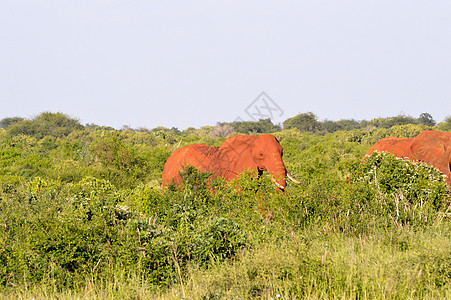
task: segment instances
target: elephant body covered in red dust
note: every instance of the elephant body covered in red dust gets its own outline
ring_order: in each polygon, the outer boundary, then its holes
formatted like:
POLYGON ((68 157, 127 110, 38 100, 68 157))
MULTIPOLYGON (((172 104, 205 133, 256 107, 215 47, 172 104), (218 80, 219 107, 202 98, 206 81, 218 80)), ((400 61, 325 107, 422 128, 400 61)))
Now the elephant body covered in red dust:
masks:
POLYGON ((364 158, 370 156, 374 151, 379 152, 385 152, 392 153, 394 156, 415 161, 421 161, 437 169, 446 176, 446 181, 451 190, 451 132, 428 131, 424 131, 414 138, 404 138, 388 137, 380 140, 370 148, 364 158))
POLYGON ((287 176, 298 184, 287 172, 282 158, 283 150, 276 138, 272 135, 249 136, 247 135, 237 135, 227 139, 218 147, 213 147, 203 144, 195 144, 183 147, 177 150, 170 156, 165 164, 163 172, 163 189, 171 182, 178 184, 181 180, 180 174, 183 170, 183 167, 189 165, 193 166, 204 172, 211 172, 214 177, 221 177, 227 180, 236 179, 240 173, 249 170, 257 171, 260 175, 264 170, 268 172, 277 188, 281 190, 285 189, 287 176))

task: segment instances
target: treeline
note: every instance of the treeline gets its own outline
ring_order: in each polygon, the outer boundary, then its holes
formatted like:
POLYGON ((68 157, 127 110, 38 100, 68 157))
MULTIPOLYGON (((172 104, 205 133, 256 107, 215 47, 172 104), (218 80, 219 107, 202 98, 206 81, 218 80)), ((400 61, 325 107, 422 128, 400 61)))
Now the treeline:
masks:
POLYGON ((445 121, 438 124, 429 113, 423 113, 417 118, 403 115, 399 115, 394 117, 380 118, 376 118, 368 121, 364 120, 359 121, 352 119, 347 119, 336 121, 327 120, 319 121, 317 116, 311 112, 299 114, 284 121, 282 126, 277 124, 273 124, 270 119, 262 119, 258 121, 243 121, 227 123, 223 122, 218 123, 214 135, 223 137, 233 132, 245 134, 255 134, 279 132, 283 129, 291 129, 296 128, 302 133, 308 133, 318 135, 323 135, 339 131, 359 130, 370 131, 376 129, 388 129, 395 126, 404 125, 423 125, 431 127, 438 125, 437 130, 451 131, 451 117, 447 117, 445 121))
MULTIPOLYGON (((271 119, 261 119, 257 121, 218 122, 215 126, 205 126, 199 129, 201 132, 209 135, 214 138, 221 137, 226 137, 232 133, 249 134, 258 134, 279 132, 283 129, 291 129, 296 128, 302 133, 307 133, 321 135, 338 131, 360 130, 369 131, 382 128, 386 129, 400 125, 423 125, 431 127, 436 126, 438 130, 451 131, 451 116, 447 117, 444 121, 438 124, 429 113, 423 113, 417 118, 404 115, 399 115, 394 117, 380 118, 359 121, 352 119, 345 119, 337 121, 333 121, 329 120, 319 121, 317 116, 311 112, 306 113, 301 113, 284 121, 282 125, 273 123, 271 119)), ((0 129, 6 129, 10 135, 24 134, 40 138, 45 136, 60 137, 69 135, 70 132, 84 128, 91 130, 115 130, 111 127, 90 124, 82 125, 77 119, 70 117, 62 113, 55 113, 45 112, 31 119, 27 119, 19 117, 11 117, 0 120, 0 129)), ((158 127, 151 129, 141 128, 135 129, 125 126, 121 130, 133 130, 137 131, 158 133, 162 135, 187 135, 198 130, 192 127, 182 131, 175 127, 170 128, 158 127)))
MULTIPOLYGON (((337 131, 354 130, 363 130, 368 131, 383 128, 387 129, 395 126, 413 124, 423 125, 432 127, 436 125, 436 122, 429 113, 422 113, 418 118, 410 117, 412 116, 399 115, 394 117, 382 118, 378 118, 368 121, 366 120, 358 121, 351 119, 335 121, 326 120, 324 121, 318 121, 317 116, 310 112, 308 113, 298 114, 298 115, 283 122, 283 128, 286 129, 297 128, 299 131, 314 134, 323 134, 332 133, 337 131)), ((444 130, 451 130, 451 117, 449 117, 439 126, 444 130)))

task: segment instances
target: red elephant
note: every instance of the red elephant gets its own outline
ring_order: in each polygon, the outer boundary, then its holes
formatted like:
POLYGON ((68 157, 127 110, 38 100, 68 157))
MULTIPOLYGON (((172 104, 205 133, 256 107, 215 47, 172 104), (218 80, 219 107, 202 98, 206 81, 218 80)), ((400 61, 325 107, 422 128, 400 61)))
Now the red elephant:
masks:
POLYGON ((298 184, 287 172, 282 158, 283 150, 276 138, 272 135, 249 136, 245 135, 237 135, 227 139, 218 147, 213 147, 203 144, 196 144, 183 147, 177 150, 170 156, 165 164, 163 172, 163 188, 171 182, 180 183, 180 173, 185 165, 191 165, 205 172, 211 172, 214 177, 221 177, 227 180, 236 179, 241 172, 248 170, 254 170, 260 174, 264 171, 269 172, 274 183, 278 189, 284 190, 286 186, 286 176, 298 184))
POLYGON ((370 148, 364 158, 370 156, 374 151, 381 152, 388 152, 393 154, 394 156, 415 161, 421 161, 436 168, 446 176, 446 182, 451 189, 451 132, 428 131, 424 131, 414 138, 404 138, 388 137, 380 140, 370 148))

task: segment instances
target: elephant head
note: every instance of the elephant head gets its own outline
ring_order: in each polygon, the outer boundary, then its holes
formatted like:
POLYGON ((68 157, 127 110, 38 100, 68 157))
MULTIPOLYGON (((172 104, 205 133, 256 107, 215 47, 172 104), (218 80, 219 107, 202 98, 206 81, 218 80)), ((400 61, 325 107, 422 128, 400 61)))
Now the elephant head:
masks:
POLYGON ((218 165, 213 167, 213 171, 217 170, 219 173, 218 175, 227 179, 237 178, 238 173, 248 170, 253 170, 261 174, 265 171, 269 173, 273 181, 278 188, 283 190, 286 185, 287 172, 282 158, 283 150, 276 138, 272 135, 248 136, 243 135, 239 136, 234 136, 228 139, 218 148, 222 156, 218 161, 218 165))
POLYGON ((192 165, 206 172, 212 172, 214 177, 221 177, 227 180, 236 179, 239 174, 247 170, 252 170, 261 174, 265 171, 269 173, 276 187, 281 190, 285 189, 287 176, 299 185, 287 172, 282 159, 283 149, 275 137, 271 135, 250 136, 244 135, 238 135, 226 139, 218 148, 199 144, 187 146, 180 149, 173 153, 166 163, 163 173, 163 186, 173 180, 176 182, 179 181, 179 173, 183 168, 184 165, 192 165))

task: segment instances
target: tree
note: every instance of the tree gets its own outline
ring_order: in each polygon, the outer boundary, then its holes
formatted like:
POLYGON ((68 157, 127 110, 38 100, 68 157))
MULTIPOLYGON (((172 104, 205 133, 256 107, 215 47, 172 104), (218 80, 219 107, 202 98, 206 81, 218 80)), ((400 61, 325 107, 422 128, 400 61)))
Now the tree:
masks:
POLYGON ((270 118, 265 119, 261 119, 257 122, 253 121, 238 121, 231 123, 219 123, 216 125, 221 126, 228 125, 232 126, 235 132, 245 134, 253 134, 272 133, 277 132, 281 130, 280 126, 273 124, 270 118))
POLYGON ((322 129, 323 130, 328 133, 332 133, 337 131, 350 130, 357 129, 361 128, 361 123, 353 119, 349 120, 343 119, 345 120, 334 121, 326 120, 320 124, 322 129))
POLYGON ((283 128, 286 129, 297 128, 301 132, 315 133, 321 130, 321 123, 317 121, 317 116, 311 112, 307 113, 299 114, 296 116, 292 118, 287 119, 283 124, 283 128))
POLYGON ((435 126, 436 124, 436 123, 432 116, 428 113, 421 113, 418 119, 418 121, 421 125, 422 124, 429 126, 435 126))
POLYGON ((14 123, 8 127, 8 131, 10 135, 23 134, 33 136, 40 139, 46 136, 59 137, 68 136, 73 130, 79 130, 84 128, 77 119, 74 119, 62 113, 56 113, 44 112, 37 116, 32 120, 27 120, 23 119, 14 123))
POLYGON ((451 131, 451 116, 449 116, 444 120, 445 121, 438 124, 437 124, 436 128, 437 130, 446 131, 451 131))
POLYGON ((24 119, 19 117, 11 117, 9 118, 5 118, 1 120, 0 121, 0 129, 3 128, 5 129, 9 127, 9 126, 21 121, 25 120, 24 119))
POLYGON ((213 138, 224 138, 229 136, 229 135, 235 131, 233 127, 231 125, 227 124, 222 126, 217 126, 210 132, 210 136, 213 138))

